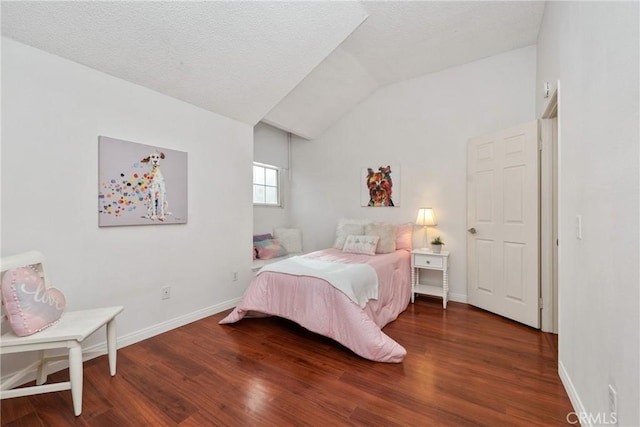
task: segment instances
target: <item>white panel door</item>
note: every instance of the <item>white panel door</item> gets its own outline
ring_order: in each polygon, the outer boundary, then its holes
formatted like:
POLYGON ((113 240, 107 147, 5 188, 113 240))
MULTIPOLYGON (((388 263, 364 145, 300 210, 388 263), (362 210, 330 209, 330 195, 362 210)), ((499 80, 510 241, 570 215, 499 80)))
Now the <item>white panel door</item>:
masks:
POLYGON ((489 135, 470 139, 467 148, 467 206, 468 298, 471 304, 539 329, 539 199, 538 132, 537 122, 533 121, 489 135))

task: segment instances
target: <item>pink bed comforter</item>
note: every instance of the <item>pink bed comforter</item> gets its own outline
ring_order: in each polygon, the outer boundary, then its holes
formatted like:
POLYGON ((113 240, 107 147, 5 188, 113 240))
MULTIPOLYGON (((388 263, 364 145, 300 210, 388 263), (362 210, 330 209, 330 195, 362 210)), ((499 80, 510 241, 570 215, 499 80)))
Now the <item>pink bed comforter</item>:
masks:
POLYGON ((344 253, 337 249, 326 249, 305 255, 309 258, 346 263, 366 263, 373 267, 378 275, 379 285, 378 299, 369 301, 363 309, 341 292, 322 279, 271 272, 260 273, 252 282, 238 305, 220 324, 234 323, 254 312, 282 317, 293 321, 313 332, 332 338, 362 357, 375 361, 396 363, 401 362, 406 354, 406 350, 380 329, 395 319, 408 305, 411 293, 410 276, 410 253, 402 249, 390 254, 382 254, 373 256, 344 253))

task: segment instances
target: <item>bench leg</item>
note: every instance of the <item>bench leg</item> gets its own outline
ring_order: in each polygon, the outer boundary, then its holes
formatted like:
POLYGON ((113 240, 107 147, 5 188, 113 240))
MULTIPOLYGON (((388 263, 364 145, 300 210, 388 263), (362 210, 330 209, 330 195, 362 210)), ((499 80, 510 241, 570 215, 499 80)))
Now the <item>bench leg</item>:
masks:
POLYGON ((75 415, 78 416, 82 413, 83 375, 82 349, 80 343, 76 342, 73 346, 69 348, 69 371, 72 397, 75 415))
POLYGON ((111 376, 115 376, 116 372, 117 353, 116 342, 116 327, 115 318, 107 322, 107 342, 108 356, 110 372, 111 376))
POLYGON ((40 360, 40 364, 37 371, 36 385, 42 385, 46 383, 47 379, 46 363, 45 350, 41 350, 39 356, 40 360))

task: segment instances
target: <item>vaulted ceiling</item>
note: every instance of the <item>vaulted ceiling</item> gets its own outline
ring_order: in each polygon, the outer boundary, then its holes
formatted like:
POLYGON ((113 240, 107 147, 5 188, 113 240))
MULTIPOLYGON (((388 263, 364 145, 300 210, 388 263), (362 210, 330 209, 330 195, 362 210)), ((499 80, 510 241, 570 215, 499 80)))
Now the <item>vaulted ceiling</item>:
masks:
POLYGON ((2 34, 18 41, 231 118, 253 125, 263 121, 306 138, 315 138, 356 105, 380 87, 536 43, 545 2, 519 1, 332 2, 209 1, 113 2, 2 1, 2 34))

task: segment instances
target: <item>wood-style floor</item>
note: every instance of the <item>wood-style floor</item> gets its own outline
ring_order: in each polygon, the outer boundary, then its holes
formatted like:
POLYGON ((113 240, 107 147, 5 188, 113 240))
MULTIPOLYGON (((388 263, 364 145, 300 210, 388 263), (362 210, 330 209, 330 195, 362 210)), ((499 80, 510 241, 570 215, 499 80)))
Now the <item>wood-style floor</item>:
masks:
MULTIPOLYGON (((1 404, 2 426, 210 426, 278 426, 297 425, 325 426, 346 425, 379 426, 458 426, 470 425, 509 426, 567 425, 566 415, 573 410, 557 373, 557 342, 555 337, 464 304, 450 303, 446 312, 441 308, 441 300, 419 297, 398 319, 383 330, 407 349, 408 354, 402 364, 374 363, 361 358, 329 339, 313 334, 290 322, 279 318, 245 319, 234 325, 217 325, 227 311, 119 350, 117 375, 110 378, 106 355, 85 363, 83 413, 75 418, 69 391, 3 400, 1 404)), ((68 379, 68 371, 63 371, 50 376, 51 380, 68 379)))

